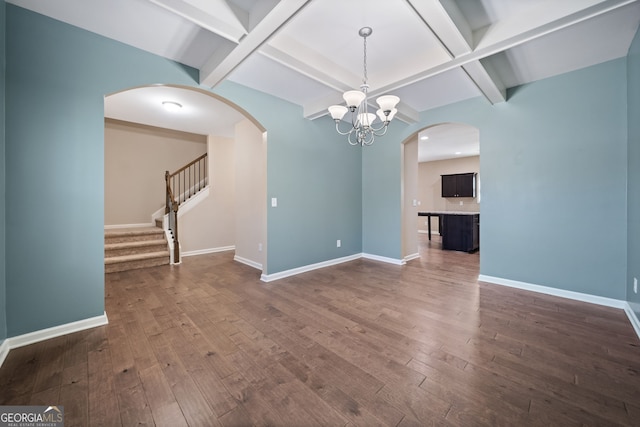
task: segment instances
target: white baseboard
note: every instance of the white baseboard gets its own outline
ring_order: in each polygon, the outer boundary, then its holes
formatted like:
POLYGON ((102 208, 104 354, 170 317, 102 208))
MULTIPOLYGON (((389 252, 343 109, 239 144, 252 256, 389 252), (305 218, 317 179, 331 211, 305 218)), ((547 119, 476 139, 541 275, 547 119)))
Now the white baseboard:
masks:
POLYGON ((500 285, 527 290, 574 300, 616 308, 625 309, 626 301, 577 292, 523 282, 484 275, 477 276, 479 281, 487 282, 500 285))
POLYGON ((640 338, 640 321, 631 307, 627 302, 625 307, 624 310, 628 318, 638 337, 640 338))
POLYGON ((108 320, 106 312, 102 315, 48 328, 17 336, 8 338, 4 341, 0 347, 0 367, 10 350, 61 336, 108 324, 108 320))
POLYGON ((234 256, 234 261, 244 264, 259 270, 262 270, 263 268, 262 264, 237 255, 234 256))
MULTIPOLYGON (((424 230, 420 229, 419 228, 418 233, 423 234, 428 234, 428 230, 424 230)), ((440 235, 439 231, 434 231, 432 230, 431 234, 434 235, 440 235)))
POLYGON ((318 263, 300 267, 272 274, 261 274, 261 280, 265 282, 269 282, 291 276, 314 270, 355 260, 362 258, 389 263, 397 265, 405 265, 405 260, 391 258, 370 254, 360 253, 348 256, 325 261, 318 263))
POLYGON ((348 256, 325 261, 280 272, 271 274, 261 274, 261 280, 265 282, 269 282, 287 277, 322 268, 358 259, 362 257, 362 254, 356 254, 348 256))
POLYGON ((624 310, 639 339, 640 337, 640 323, 634 312, 631 308, 627 301, 610 298, 572 291, 555 288, 507 279, 483 275, 482 274, 478 276, 478 281, 480 281, 531 291, 578 301, 600 305, 624 310))
POLYGON ((213 253, 228 251, 235 250, 235 246, 224 246, 226 247, 221 247, 204 249, 191 251, 181 252, 181 256, 185 257, 213 253))
POLYGON ((404 265, 406 260, 402 259, 397 259, 386 257, 376 255, 372 254, 363 253, 362 258, 388 263, 396 265, 404 265))
POLYGON ((0 346, 0 368, 9 353, 10 350, 9 341, 8 339, 5 339, 0 346))
POLYGON ((410 261, 414 259, 420 258, 420 254, 419 253, 415 253, 413 254, 412 254, 405 256, 403 260, 404 262, 405 263, 410 261))

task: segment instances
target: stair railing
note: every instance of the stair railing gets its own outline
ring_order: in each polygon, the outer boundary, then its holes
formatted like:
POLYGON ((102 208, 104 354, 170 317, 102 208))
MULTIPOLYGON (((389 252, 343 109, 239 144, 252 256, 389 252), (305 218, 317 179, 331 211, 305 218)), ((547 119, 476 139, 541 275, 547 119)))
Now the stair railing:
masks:
POLYGON ((201 156, 171 174, 167 170, 168 178, 168 183, 177 199, 178 204, 183 203, 202 189, 207 185, 207 152, 201 156))
POLYGON ((165 171, 166 197, 165 212, 168 216, 168 228, 172 235, 173 239, 173 263, 180 263, 180 253, 178 235, 178 209, 179 205, 187 200, 204 188, 208 184, 207 163, 207 152, 196 159, 172 173, 165 171))
POLYGON ((170 184, 170 175, 168 171, 165 172, 166 190, 166 196, 165 215, 168 215, 168 223, 167 225, 168 229, 171 233, 173 244, 172 263, 180 263, 180 249, 178 237, 178 209, 179 205, 176 201, 170 184))

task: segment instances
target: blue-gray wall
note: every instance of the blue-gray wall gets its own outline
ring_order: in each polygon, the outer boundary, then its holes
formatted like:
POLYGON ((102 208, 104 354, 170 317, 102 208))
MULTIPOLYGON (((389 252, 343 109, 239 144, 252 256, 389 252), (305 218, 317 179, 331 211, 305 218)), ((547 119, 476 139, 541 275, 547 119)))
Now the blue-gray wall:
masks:
MULTIPOLYGON (((267 130, 268 199, 278 197, 278 208, 268 207, 268 274, 362 252, 397 259, 401 258, 401 142, 417 130, 432 124, 451 121, 468 123, 480 128, 482 189, 481 274, 620 299, 627 297, 627 274, 635 274, 627 264, 637 259, 637 249, 627 251, 627 177, 638 176, 638 128, 627 124, 627 62, 625 58, 519 87, 509 93, 509 102, 492 106, 479 98, 422 113, 420 124, 410 126, 393 122, 390 133, 368 148, 351 147, 334 130, 330 119, 306 121, 299 107, 227 81, 214 90, 249 111, 267 130), (636 134, 635 148, 627 150, 627 132, 636 134), (335 248, 336 239, 342 239, 342 248, 335 248)), ((154 83, 196 85, 197 71, 13 6, 6 5, 6 173, 5 222, 6 264, 6 336, 13 336, 102 314, 104 307, 103 226, 103 96, 125 88, 154 83)))
POLYGON ((304 119, 302 108, 266 94, 227 81, 213 91, 241 106, 267 129, 267 228, 268 246, 266 275, 359 253, 362 249, 361 148, 348 145, 343 137, 335 132, 333 121, 327 118, 312 121, 304 119), (278 207, 272 209, 270 202, 273 197, 277 198, 278 207), (339 238, 342 244, 340 248, 335 247, 339 238))
MULTIPOLYGON (((7 317, 8 337, 103 314, 104 306, 103 227, 103 98, 105 94, 136 86, 157 83, 195 85, 198 72, 175 63, 47 18, 9 4, 7 10, 7 161, 7 246, 12 248, 6 255, 7 317)), ((300 107, 232 83, 225 83, 215 90, 249 111, 268 131, 268 197, 278 197, 278 208, 268 208, 268 249, 267 274, 362 252, 361 156, 359 147, 346 146, 342 137, 336 134, 330 120, 309 121, 304 119, 300 107), (336 239, 342 240, 342 248, 336 248, 336 239)))
POLYGON ((390 124, 387 134, 377 140, 372 146, 362 149, 362 165, 363 235, 363 253, 399 260, 402 258, 402 241, 401 192, 402 160, 400 145, 403 139, 403 132, 407 130, 407 125, 397 120, 390 124))
POLYGON ((104 195, 104 95, 126 88, 151 83, 170 83, 192 85, 197 81, 197 72, 175 63, 8 4, 6 10, 6 205, 6 287, 7 331, 9 337, 100 315, 104 313, 104 195))
POLYGON ((638 318, 640 318, 640 295, 633 292, 633 278, 640 280, 640 29, 636 34, 629 51, 627 59, 628 93, 627 99, 628 107, 628 185, 627 190, 628 216, 627 246, 628 250, 627 259, 627 285, 626 292, 627 300, 638 318))
MULTIPOLYGON (((625 299, 627 213, 626 207, 627 155, 626 58, 616 60, 518 87, 508 93, 508 102, 491 106, 484 99, 478 98, 421 113, 421 123, 404 130, 403 138, 425 126, 445 122, 463 122, 480 129, 480 173, 482 178, 481 227, 481 274, 611 298, 625 299)), ((365 155, 363 191, 367 206, 399 208, 400 175, 394 174, 396 193, 376 193, 375 175, 384 163, 395 170, 402 159, 398 150, 368 151, 365 155)), ((389 237, 387 245, 400 253, 400 233, 389 237)), ((386 225, 377 224, 380 229, 398 228, 399 214, 386 225)), ((364 232, 365 240, 376 231, 365 222, 364 232)))
POLYGON ((5 254, 5 87, 6 73, 5 69, 6 45, 6 5, 4 0, 0 0, 0 345, 7 336, 6 313, 6 293, 5 254))

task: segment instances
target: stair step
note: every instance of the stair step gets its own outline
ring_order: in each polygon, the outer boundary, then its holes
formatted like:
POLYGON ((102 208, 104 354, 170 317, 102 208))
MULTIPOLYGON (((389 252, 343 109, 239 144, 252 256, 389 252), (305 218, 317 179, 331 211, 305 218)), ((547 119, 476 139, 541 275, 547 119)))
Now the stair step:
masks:
POLYGON ((164 230, 156 227, 149 227, 147 228, 126 229, 120 230, 109 230, 105 231, 105 243, 109 244, 135 241, 164 239, 164 230))
POLYGON ((105 273, 119 272, 129 270, 169 264, 170 260, 168 250, 154 252, 116 256, 114 256, 105 258, 105 273))
POLYGON ((129 270, 170 264, 170 255, 168 249, 164 229, 152 226, 142 227, 122 229, 113 229, 105 230, 105 273, 119 272, 129 270))
POLYGON ((105 244, 105 258, 132 254, 156 252, 167 250, 167 241, 164 239, 146 240, 114 243, 105 244))

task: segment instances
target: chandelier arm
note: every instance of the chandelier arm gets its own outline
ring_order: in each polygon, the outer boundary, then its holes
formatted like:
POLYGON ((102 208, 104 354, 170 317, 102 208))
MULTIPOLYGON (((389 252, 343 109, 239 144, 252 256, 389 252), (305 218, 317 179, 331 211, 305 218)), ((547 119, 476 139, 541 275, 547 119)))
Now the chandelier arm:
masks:
POLYGON ((345 135, 349 135, 354 132, 355 127, 351 126, 353 127, 348 131, 344 132, 339 129, 339 125, 340 121, 336 121, 336 130, 339 134, 345 136, 345 135))
POLYGON ((373 133, 377 136, 382 136, 386 134, 388 127, 386 124, 384 127, 377 130, 373 133))
POLYGON ((395 107, 399 100, 398 96, 386 95, 378 98, 377 102, 384 113, 384 117, 378 114, 381 124, 377 126, 373 126, 373 121, 376 120, 376 114, 369 113, 368 94, 367 43, 367 37, 373 33, 371 27, 364 27, 360 29, 359 34, 363 39, 363 84, 360 86, 361 92, 355 91, 347 91, 343 96, 347 104, 347 108, 336 106, 329 107, 329 111, 336 122, 336 130, 340 135, 347 136, 348 144, 353 145, 369 146, 373 144, 376 136, 382 136, 386 134, 390 120, 396 112, 395 107), (340 122, 347 110, 351 112, 351 129, 345 132, 340 130, 340 122))
POLYGON ((349 144, 353 146, 358 145, 360 145, 360 143, 358 139, 355 141, 352 140, 352 136, 354 133, 355 127, 352 131, 344 135, 348 135, 348 137, 347 139, 349 144))
MULTIPOLYGON (((380 127, 377 127, 377 128, 372 125, 369 126, 372 131, 374 132, 378 132, 382 130, 385 132, 389 122, 385 122, 382 122, 380 127)), ((381 136, 380 134, 379 136, 381 136)))
POLYGON ((363 146, 368 146, 373 144, 375 138, 375 134, 374 133, 370 131, 366 131, 360 140, 360 145, 363 146))

